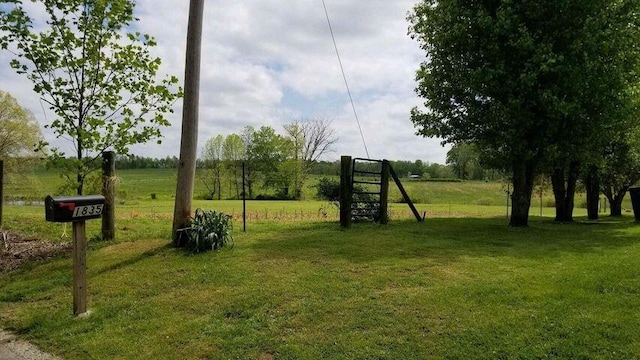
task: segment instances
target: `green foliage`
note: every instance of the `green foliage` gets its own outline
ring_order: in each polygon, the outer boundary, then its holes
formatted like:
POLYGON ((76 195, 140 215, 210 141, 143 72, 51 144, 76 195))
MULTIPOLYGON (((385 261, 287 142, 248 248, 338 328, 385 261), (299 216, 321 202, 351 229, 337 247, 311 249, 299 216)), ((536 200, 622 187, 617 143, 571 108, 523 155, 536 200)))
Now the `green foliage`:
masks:
POLYGON ((32 114, 27 110, 18 104, 17 100, 9 93, 0 90, 0 159, 6 159, 12 157, 28 158, 33 157, 33 151, 42 139, 42 135, 38 123, 32 114))
POLYGON ((482 180, 483 170, 480 166, 480 153, 474 144, 462 143, 454 145, 447 153, 446 160, 447 164, 452 166, 459 179, 471 179, 482 180))
POLYGON ((221 200, 221 195, 223 163, 223 148, 224 138, 222 135, 218 135, 207 140, 202 151, 199 163, 199 171, 196 173, 207 189, 209 194, 208 198, 213 199, 216 195, 218 200, 221 200))
POLYGON ((34 117, 27 109, 23 108, 11 94, 0 90, 0 158, 4 164, 4 184, 10 186, 14 185, 18 186, 28 182, 34 182, 38 181, 30 175, 38 161, 34 150, 42 139, 42 135, 38 123, 34 117))
POLYGON ((231 217, 229 215, 213 210, 208 211, 198 208, 190 219, 190 226, 180 230, 180 242, 185 244, 186 248, 196 253, 220 249, 225 246, 233 245, 233 225, 231 217))
POLYGON ((231 134, 225 137, 223 147, 223 155, 224 167, 229 176, 229 186, 235 191, 234 198, 239 199, 241 198, 242 184, 242 164, 245 154, 244 144, 240 135, 236 134, 231 134))
POLYGON ((340 195, 340 181, 334 178, 322 177, 318 179, 318 183, 313 186, 316 188, 316 198, 320 200, 339 201, 340 195))
POLYGON ((512 225, 526 225, 533 181, 541 166, 562 167, 569 163, 587 161, 600 155, 600 147, 613 130, 628 127, 627 116, 633 97, 630 87, 637 84, 640 59, 640 50, 637 46, 640 36, 639 17, 640 1, 634 0, 615 2, 604 0, 577 2, 569 0, 553 0, 517 2, 475 2, 422 0, 409 16, 411 36, 418 40, 427 57, 417 72, 417 94, 425 100, 424 108, 413 108, 411 119, 421 135, 443 138, 446 143, 472 143, 478 146, 484 159, 494 167, 513 171, 514 199, 512 225))
MULTIPOLYGON (((10 50, 15 56, 10 65, 20 74, 24 74, 34 84, 34 90, 57 116, 47 127, 59 138, 69 139, 76 150, 76 163, 67 169, 77 183, 77 192, 81 194, 85 177, 96 168, 92 165, 104 150, 111 149, 120 154, 127 154, 130 145, 161 138, 161 128, 170 125, 164 114, 172 112, 172 104, 183 94, 180 89, 174 89, 179 79, 170 75, 157 82, 156 77, 161 61, 151 56, 149 49, 157 45, 150 35, 123 32, 135 26, 133 11, 135 2, 130 0, 116 0, 112 1, 88 0, 36 1, 45 15, 46 25, 29 16, 22 0, 15 0, 0 9, 0 48, 10 50)), ((64 156, 53 148, 48 156, 55 162, 64 156)))

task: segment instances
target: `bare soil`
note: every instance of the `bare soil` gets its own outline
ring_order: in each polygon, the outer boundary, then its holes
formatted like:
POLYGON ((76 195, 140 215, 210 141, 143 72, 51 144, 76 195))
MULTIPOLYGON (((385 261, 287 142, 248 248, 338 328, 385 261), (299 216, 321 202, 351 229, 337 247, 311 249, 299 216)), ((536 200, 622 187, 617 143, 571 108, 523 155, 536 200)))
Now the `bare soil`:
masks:
POLYGON ((46 260, 71 251, 72 247, 70 242, 58 242, 54 243, 46 240, 29 237, 19 233, 15 233, 3 230, 0 230, 0 272, 7 272, 18 268, 25 262, 46 260))

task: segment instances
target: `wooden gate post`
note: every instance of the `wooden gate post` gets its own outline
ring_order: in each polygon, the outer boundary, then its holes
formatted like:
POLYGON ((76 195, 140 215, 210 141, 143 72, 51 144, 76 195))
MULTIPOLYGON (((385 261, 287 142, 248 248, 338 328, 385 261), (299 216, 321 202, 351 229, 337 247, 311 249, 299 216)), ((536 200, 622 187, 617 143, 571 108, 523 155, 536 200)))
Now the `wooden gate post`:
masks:
POLYGON ((388 211, 388 202, 389 186, 390 164, 388 160, 383 160, 382 164, 380 184, 380 197, 379 220, 380 224, 387 224, 389 220, 388 211))
POLYGON ((105 198, 102 220, 102 236, 103 240, 108 241, 115 239, 115 153, 111 151, 103 152, 102 173, 103 187, 102 194, 105 198))
POLYGON ((351 224, 352 207, 352 186, 351 182, 352 170, 352 160, 351 156, 342 156, 341 159, 340 193, 340 220, 341 228, 346 229, 350 228, 351 224))

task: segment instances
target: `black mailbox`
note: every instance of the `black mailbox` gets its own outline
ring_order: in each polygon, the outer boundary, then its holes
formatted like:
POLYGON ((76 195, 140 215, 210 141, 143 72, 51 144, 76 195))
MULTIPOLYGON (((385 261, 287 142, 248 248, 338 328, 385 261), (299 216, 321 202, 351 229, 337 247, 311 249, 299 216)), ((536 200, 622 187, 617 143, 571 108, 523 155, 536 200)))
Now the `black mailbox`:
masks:
POLYGON ((102 214, 104 208, 105 198, 101 195, 91 195, 89 196, 55 197, 49 196, 45 197, 45 204, 46 220, 54 222, 66 222, 83 221, 88 219, 99 218, 102 214))

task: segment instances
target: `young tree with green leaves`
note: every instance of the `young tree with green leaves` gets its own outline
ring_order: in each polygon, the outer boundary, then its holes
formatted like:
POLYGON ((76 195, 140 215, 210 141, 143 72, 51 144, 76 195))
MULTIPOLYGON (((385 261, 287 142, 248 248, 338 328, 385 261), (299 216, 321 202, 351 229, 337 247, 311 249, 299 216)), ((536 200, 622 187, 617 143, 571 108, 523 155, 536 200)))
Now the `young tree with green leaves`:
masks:
MULTIPOLYGON (((161 128, 170 124, 165 115, 172 112, 172 105, 181 95, 181 90, 175 87, 178 79, 173 76, 156 79, 161 60, 151 56, 150 49, 157 44, 152 36, 135 32, 126 32, 135 26, 134 8, 135 0, 42 0, 34 1, 46 16, 43 22, 27 13, 22 0, 11 0, 0 9, 0 47, 15 55, 10 66, 33 82, 34 90, 57 116, 48 126, 57 137, 71 140, 75 153, 75 160, 66 175, 74 184, 78 194, 82 194, 85 177, 97 167, 97 161, 105 150, 111 149, 125 155, 131 145, 161 138, 161 128)), ((63 154, 53 149, 49 158, 53 160, 62 158, 63 154)))

